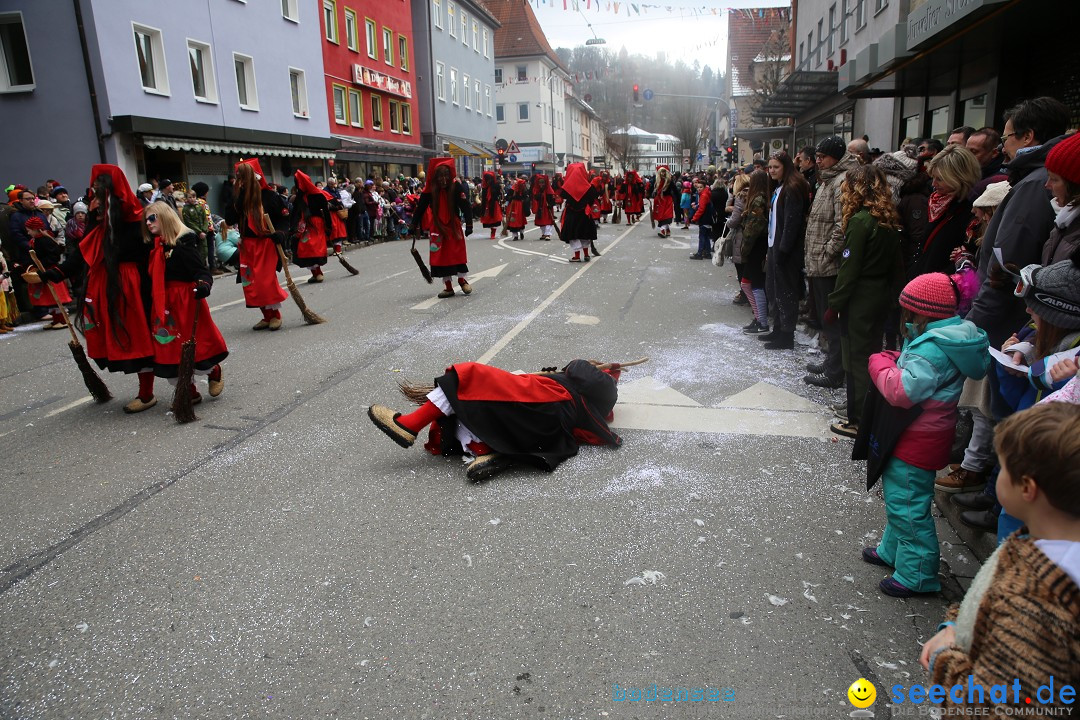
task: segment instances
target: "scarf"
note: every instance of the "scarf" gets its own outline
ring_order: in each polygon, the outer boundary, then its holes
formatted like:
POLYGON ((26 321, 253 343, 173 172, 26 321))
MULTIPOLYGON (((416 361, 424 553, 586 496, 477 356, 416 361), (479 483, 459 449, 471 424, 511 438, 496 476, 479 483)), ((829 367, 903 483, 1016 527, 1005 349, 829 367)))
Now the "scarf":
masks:
POLYGON ((1055 221, 1056 226, 1063 231, 1068 229, 1070 225, 1077 216, 1080 216, 1080 203, 1068 205, 1057 214, 1055 221))
POLYGON ((954 199, 954 195, 945 195, 935 190, 930 196, 928 202, 928 214, 930 222, 935 222, 942 217, 954 199))
POLYGON ((153 339, 163 346, 176 339, 176 329, 174 320, 170 316, 166 307, 166 293, 165 266, 168 254, 168 250, 161 236, 153 237, 153 247, 150 253, 148 267, 151 283, 151 321, 150 328, 153 339))

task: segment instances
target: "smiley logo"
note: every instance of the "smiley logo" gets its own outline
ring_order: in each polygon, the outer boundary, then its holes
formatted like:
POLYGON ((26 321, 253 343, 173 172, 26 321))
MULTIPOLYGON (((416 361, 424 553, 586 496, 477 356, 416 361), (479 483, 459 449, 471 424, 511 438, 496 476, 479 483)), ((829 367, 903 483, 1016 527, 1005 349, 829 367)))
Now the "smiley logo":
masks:
POLYGON ((848 698, 853 706, 860 709, 864 709, 874 704, 876 697, 876 690, 875 686, 864 678, 860 678, 851 685, 848 689, 848 698))

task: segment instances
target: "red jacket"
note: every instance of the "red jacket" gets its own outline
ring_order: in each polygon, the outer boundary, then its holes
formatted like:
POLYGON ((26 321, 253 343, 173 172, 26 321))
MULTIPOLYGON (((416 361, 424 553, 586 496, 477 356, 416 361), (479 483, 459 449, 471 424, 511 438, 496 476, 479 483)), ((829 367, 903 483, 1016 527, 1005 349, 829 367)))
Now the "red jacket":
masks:
POLYGON ((699 222, 703 217, 711 201, 711 191, 708 186, 704 186, 699 194, 698 199, 697 209, 691 220, 692 223, 699 224, 711 225, 711 218, 705 218, 706 222, 699 222))

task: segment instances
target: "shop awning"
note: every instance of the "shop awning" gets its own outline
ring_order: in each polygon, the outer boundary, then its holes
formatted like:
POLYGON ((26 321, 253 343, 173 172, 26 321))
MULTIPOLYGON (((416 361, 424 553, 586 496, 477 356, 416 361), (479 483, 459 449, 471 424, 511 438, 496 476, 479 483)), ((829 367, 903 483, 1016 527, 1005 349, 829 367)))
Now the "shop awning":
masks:
POLYGON ((795 71, 781 81, 774 93, 767 97, 753 113, 755 118, 780 118, 795 117, 820 102, 838 93, 837 75, 833 72, 825 71, 795 71))
POLYGON ((254 157, 264 157, 271 156, 295 158, 330 159, 335 156, 335 152, 308 148, 255 144, 244 143, 242 144, 200 139, 143 135, 143 142, 146 148, 178 151, 240 155, 254 157))
POLYGON ((471 143, 464 141, 455 140, 447 142, 448 150, 452 156, 491 157, 491 153, 471 143))

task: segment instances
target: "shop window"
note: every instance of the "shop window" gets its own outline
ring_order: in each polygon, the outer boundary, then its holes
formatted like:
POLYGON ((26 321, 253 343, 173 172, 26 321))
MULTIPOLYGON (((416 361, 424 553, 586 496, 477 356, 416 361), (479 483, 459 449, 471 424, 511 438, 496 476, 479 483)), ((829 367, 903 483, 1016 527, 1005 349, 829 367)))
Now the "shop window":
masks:
POLYGON ((211 48, 208 44, 192 40, 188 40, 188 56, 194 95, 196 100, 203 102, 216 104, 218 99, 211 48))
MULTIPOLYGON (((169 95, 169 89, 161 31, 150 27, 133 24, 134 36, 142 86, 145 91, 165 95, 169 95)), ((6 22, 4 27, 10 27, 6 22)), ((4 65, 10 65, 9 61, 4 65)), ((12 73, 9 68, 8 74, 12 73)))
POLYGON ((381 97, 372 93, 370 97, 371 113, 371 120, 372 128, 376 130, 383 130, 383 111, 381 97))
POLYGON ((238 100, 241 109, 255 111, 259 110, 253 58, 235 52, 233 56, 238 100))
POLYGON ((348 103, 350 124, 355 127, 363 128, 362 96, 360 91, 355 89, 348 89, 348 103))

